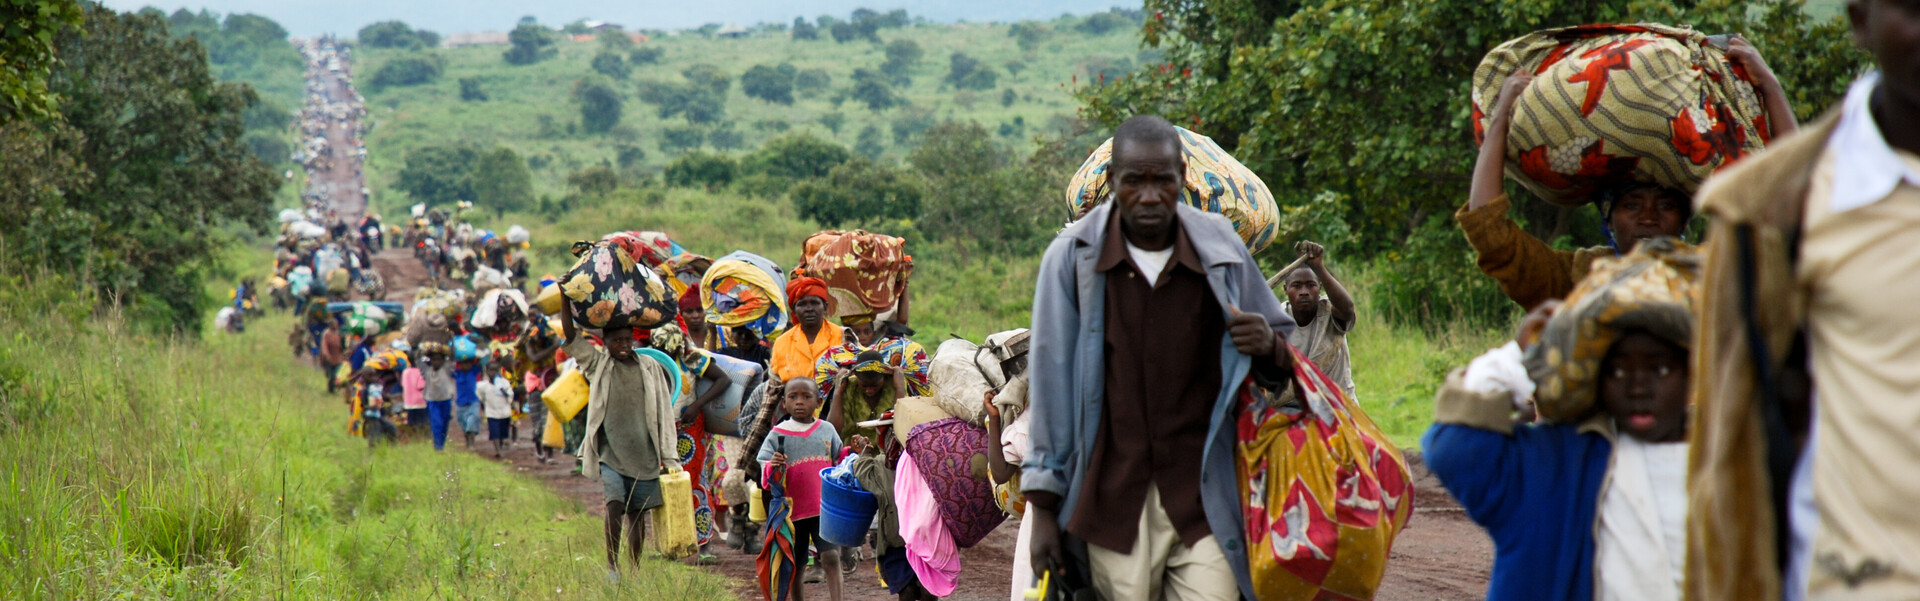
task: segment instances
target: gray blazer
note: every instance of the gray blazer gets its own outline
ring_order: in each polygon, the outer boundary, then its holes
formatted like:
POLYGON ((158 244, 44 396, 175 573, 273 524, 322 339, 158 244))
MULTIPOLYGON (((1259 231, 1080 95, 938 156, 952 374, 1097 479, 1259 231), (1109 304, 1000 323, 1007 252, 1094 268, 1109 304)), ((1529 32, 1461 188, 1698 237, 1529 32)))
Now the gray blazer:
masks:
MULTIPOLYGON (((1047 249, 1040 265, 1032 314, 1030 368, 1031 451, 1022 463, 1022 491, 1046 491, 1064 498, 1058 523, 1069 524, 1084 487, 1082 482, 1100 424, 1104 395, 1105 276, 1096 269, 1114 202, 1106 202, 1058 235, 1047 249)), ((1237 351, 1229 336, 1222 336, 1220 347, 1223 385, 1215 401, 1201 465, 1202 504, 1215 539, 1233 567, 1243 598, 1255 599, 1249 574, 1233 447, 1232 404, 1240 385, 1249 373, 1253 359, 1237 351)), ((1227 219, 1180 203, 1177 208, 1178 218, 1205 269, 1209 286, 1224 315, 1232 315, 1232 309, 1263 315, 1282 339, 1296 327, 1227 219)), ((1177 327, 1181 316, 1169 316, 1167 327, 1177 327)))

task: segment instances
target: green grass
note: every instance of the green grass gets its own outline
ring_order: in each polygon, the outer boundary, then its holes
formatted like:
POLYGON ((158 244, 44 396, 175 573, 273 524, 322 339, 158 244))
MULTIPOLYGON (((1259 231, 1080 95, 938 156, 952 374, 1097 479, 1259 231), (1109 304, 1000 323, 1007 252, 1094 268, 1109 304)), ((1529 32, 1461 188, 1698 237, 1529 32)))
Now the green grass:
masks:
MULTIPOLYGON (((676 155, 660 150, 661 130, 685 120, 659 120, 655 106, 638 101, 635 82, 646 80, 681 81, 680 71, 703 62, 721 67, 735 79, 726 97, 727 120, 744 136, 744 149, 755 148, 779 132, 757 126, 764 122, 782 122, 853 147, 860 130, 871 123, 886 133, 887 156, 900 158, 909 150, 893 140, 889 124, 916 111, 927 111, 937 120, 975 120, 993 130, 1020 117, 1026 129, 1001 141, 1022 147, 1055 116, 1071 117, 1078 108, 1069 90, 1089 78, 1088 62, 1117 61, 1139 62, 1139 34, 1130 27, 1097 37, 1072 30, 1069 21, 1057 21, 1053 35, 1030 52, 1021 52, 1007 25, 932 24, 880 31, 883 41, 907 38, 922 46, 925 57, 911 69, 912 85, 898 89, 914 106, 874 112, 853 100, 837 107, 830 101, 835 92, 849 88, 854 68, 877 68, 885 59, 882 45, 864 41, 793 40, 785 34, 762 34, 742 39, 710 39, 689 33, 656 37, 645 44, 665 51, 659 64, 638 66, 629 80, 617 86, 627 97, 622 125, 612 134, 541 136, 540 116, 550 116, 559 127, 579 120, 579 111, 568 95, 577 80, 595 74, 588 65, 599 43, 558 42, 558 57, 528 66, 508 65, 501 57, 504 45, 428 50, 446 60, 442 76, 430 85, 370 90, 361 82, 374 128, 368 135, 368 172, 377 207, 391 213, 412 202, 389 189, 409 150, 425 145, 465 143, 486 147, 505 144, 535 162, 535 192, 562 195, 566 173, 614 159, 616 144, 636 145, 648 153, 644 165, 657 169, 676 155), (828 91, 812 98, 799 96, 791 107, 746 97, 737 78, 755 64, 777 65, 785 61, 799 69, 822 68, 833 78, 828 91), (942 84, 953 52, 965 52, 999 73, 999 84, 991 91, 958 91, 942 84), (461 102, 458 79, 475 76, 492 99, 485 102, 461 102), (845 116, 845 124, 836 135, 818 122, 820 117, 837 112, 845 116), (1028 65, 1018 75, 1010 75, 1005 64, 1015 59, 1028 65), (1010 106, 1001 105, 1001 94, 1011 88, 1019 98, 1010 106)), ((356 49, 355 72, 365 79, 383 63, 412 50, 356 49)))
POLYGON ((435 453, 424 443, 369 451, 363 440, 345 434, 347 412, 335 397, 325 395, 317 370, 288 357, 283 335, 292 322, 285 315, 258 321, 242 336, 211 332, 198 344, 135 338, 114 318, 87 318, 89 303, 65 293, 72 285, 60 277, 7 278, 0 293, 0 428, 0 598, 387 599, 731 599, 724 578, 657 560, 618 588, 605 584, 600 521, 537 483, 466 452, 435 453))
POLYGON ((1420 437, 1432 421, 1434 396, 1447 373, 1489 349, 1502 345, 1512 336, 1509 332, 1474 327, 1459 319, 1453 320, 1430 332, 1417 328, 1391 324, 1381 312, 1374 309, 1367 289, 1377 280, 1370 268, 1346 270, 1334 265, 1334 272, 1356 297, 1358 318, 1356 327, 1347 337, 1357 397, 1368 415, 1402 448, 1418 448, 1420 437))

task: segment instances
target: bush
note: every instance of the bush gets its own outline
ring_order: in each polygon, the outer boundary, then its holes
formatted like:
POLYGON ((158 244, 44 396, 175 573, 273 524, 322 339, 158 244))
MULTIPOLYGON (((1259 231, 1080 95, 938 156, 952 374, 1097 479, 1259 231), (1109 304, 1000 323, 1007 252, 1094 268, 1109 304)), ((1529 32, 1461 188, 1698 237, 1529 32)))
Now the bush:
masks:
POLYGON ((997 86, 997 76, 991 69, 980 61, 963 53, 955 52, 950 58, 950 72, 945 81, 958 89, 987 90, 997 86))
POLYGON ((1460 319, 1477 327, 1505 328, 1519 316, 1518 306, 1507 299, 1494 280, 1485 276, 1476 266, 1475 253, 1448 215, 1434 215, 1410 234, 1404 247, 1377 253, 1373 259, 1375 272, 1380 275, 1380 285, 1371 291, 1376 305, 1392 323, 1413 327, 1431 328, 1460 319))
POLYGON ((626 80, 631 72, 631 67, 616 53, 609 50, 602 50, 594 56, 591 62, 591 68, 596 72, 616 80, 626 80))
POLYGON ((914 219, 920 214, 921 194, 920 184, 911 173, 877 164, 867 159, 854 159, 833 168, 827 178, 803 182, 793 187, 792 196, 795 207, 801 217, 813 220, 826 227, 891 219, 914 219))
POLYGON ((645 159, 646 155, 645 151, 639 146, 626 144, 620 144, 615 146, 616 154, 616 164, 622 169, 629 169, 638 165, 645 159))
POLYGON ((923 143, 909 154, 908 161, 923 178, 924 212, 917 223, 922 231, 941 239, 972 241, 989 251, 1013 254, 1038 253, 1057 223, 1054 207, 1055 188, 1047 184, 1049 177, 1020 165, 1011 165, 1010 152, 996 145, 987 129, 974 122, 946 122, 926 131, 923 143))
POLYGON ((906 103, 896 94, 880 73, 864 68, 858 68, 853 73, 854 86, 850 92, 851 98, 867 105, 870 110, 880 111, 906 103))
POLYGON ((626 32, 609 28, 596 33, 596 39, 604 51, 619 53, 627 52, 635 49, 635 42, 626 32))
POLYGON ((575 87, 572 93, 574 100, 578 103, 581 116, 581 126, 590 133, 603 133, 617 125, 622 117, 623 101, 619 92, 603 82, 591 80, 581 80, 575 87))
POLYGON ((834 134, 839 134, 846 121, 846 117, 842 112, 835 111, 821 115, 818 119, 818 122, 834 134))
POLYGON ((735 179, 738 169, 737 161, 726 155, 695 151, 681 156, 670 163, 665 170, 664 177, 667 184, 676 187, 702 187, 711 190, 727 185, 735 179))
POLYGON ((794 77, 793 84, 795 88, 802 96, 811 97, 817 96, 831 85, 832 78, 825 69, 817 68, 798 70, 794 77))
POLYGON ((490 98, 480 86, 479 78, 470 77, 459 79, 458 82, 460 86, 460 97, 462 101, 486 101, 490 98))
POLYGON ((383 64, 374 72, 369 81, 369 86, 374 89, 390 87, 419 85, 434 81, 441 73, 440 59, 436 56, 412 55, 395 58, 383 64))
POLYGON ((882 133, 878 126, 869 123, 859 132, 854 149, 856 153, 871 160, 877 160, 887 150, 882 133))
POLYGON ((778 137, 768 141, 761 148, 747 156, 742 162, 743 170, 748 173, 765 174, 796 180, 827 177, 832 169, 851 160, 852 154, 845 146, 803 132, 778 137))
POLYGON ((891 123, 891 130, 896 144, 905 145, 933 127, 937 123, 932 110, 921 108, 915 108, 905 111, 891 123))
POLYGON ((683 76, 694 85, 708 89, 717 96, 724 97, 731 85, 732 80, 725 70, 711 64, 701 63, 692 66, 682 72, 683 76))
POLYGON ((604 165, 596 165, 589 168, 571 173, 566 177, 566 182, 569 187, 583 194, 599 196, 614 192, 620 185, 620 179, 613 169, 604 165))
POLYGON ((734 150, 744 146, 744 137, 730 123, 714 127, 708 134, 708 141, 715 149, 724 150, 734 150))
POLYGON ((437 45, 439 35, 424 31, 417 32, 402 21, 383 21, 368 25, 359 30, 356 41, 359 45, 370 48, 412 48, 431 47, 437 45), (431 43, 422 38, 422 34, 432 37, 431 43))
POLYGON ((1011 88, 1007 88, 1002 92, 1001 103, 1003 107, 1011 107, 1018 99, 1017 93, 1011 88))
POLYGON ((527 209, 533 201, 532 175, 525 161, 510 148, 498 147, 491 151, 480 155, 472 173, 473 200, 477 206, 493 209, 497 214, 527 209))
POLYGON ((1052 32, 1046 26, 1033 22, 1020 22, 1011 26, 1009 30, 1009 36, 1014 37, 1019 48, 1024 52, 1032 52, 1038 44, 1051 36, 1052 32))
POLYGON ((464 146, 427 146, 414 149, 406 157, 405 164, 398 174, 393 187, 406 193, 414 202, 424 202, 431 205, 448 204, 473 198, 472 171, 479 157, 478 150, 464 146))
POLYGON ((1078 31, 1095 36, 1105 35, 1111 32, 1125 30, 1137 25, 1136 21, 1117 11, 1107 11, 1090 15, 1083 20, 1075 27, 1078 31))
POLYGON ((648 64, 655 64, 659 62, 664 52, 661 48, 650 46, 644 46, 633 49, 628 55, 629 62, 635 65, 648 64))
POLYGON ((688 122, 698 124, 719 122, 725 118, 724 96, 715 93, 709 88, 690 83, 642 82, 638 88, 639 100, 657 105, 660 119, 667 119, 684 115, 688 122))
POLYGON ((662 150, 671 153, 675 153, 698 148, 706 142, 706 133, 701 127, 689 125, 671 125, 663 129, 661 145, 662 150))
POLYGON ((881 66, 881 70, 898 82, 910 82, 909 71, 913 65, 922 59, 924 52, 918 44, 910 40, 904 39, 898 39, 886 45, 885 52, 887 59, 881 66))
POLYGON ((795 76, 766 65, 756 65, 741 76, 742 91, 750 97, 758 98, 774 104, 792 105, 794 101, 793 93, 795 76))

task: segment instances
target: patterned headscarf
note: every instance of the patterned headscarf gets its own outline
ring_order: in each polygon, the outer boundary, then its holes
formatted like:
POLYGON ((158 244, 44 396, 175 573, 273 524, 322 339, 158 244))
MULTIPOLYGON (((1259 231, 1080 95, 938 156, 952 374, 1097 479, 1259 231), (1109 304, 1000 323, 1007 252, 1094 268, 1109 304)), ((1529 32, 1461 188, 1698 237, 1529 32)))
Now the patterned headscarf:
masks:
POLYGON ((670 323, 653 329, 650 344, 655 348, 678 360, 683 357, 687 347, 687 338, 679 325, 670 323))
POLYGON ((1630 331, 1643 331, 1684 348, 1691 348, 1695 289, 1703 261, 1693 247, 1671 238, 1658 238, 1641 243, 1625 256, 1597 261, 1592 272, 1573 290, 1524 359, 1529 375, 1537 384, 1535 400, 1540 417, 1564 424, 1585 418, 1594 408, 1601 362, 1614 343, 1630 331))

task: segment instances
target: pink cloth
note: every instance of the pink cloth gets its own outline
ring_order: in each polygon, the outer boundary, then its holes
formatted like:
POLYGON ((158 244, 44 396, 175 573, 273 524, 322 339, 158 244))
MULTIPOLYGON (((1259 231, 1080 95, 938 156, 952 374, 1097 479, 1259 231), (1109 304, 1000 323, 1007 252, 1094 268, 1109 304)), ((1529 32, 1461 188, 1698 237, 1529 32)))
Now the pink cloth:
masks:
POLYGON ((942 520, 937 500, 908 452, 903 452, 899 461, 895 477, 895 501, 899 512, 900 534, 905 539, 907 560, 923 587, 934 596, 943 597, 951 595, 956 588, 961 566, 958 547, 942 520))
POLYGON ((403 390, 403 409, 423 409, 427 407, 427 403, 424 394, 425 383, 424 376, 418 368, 410 367, 402 373, 401 381, 403 390))

